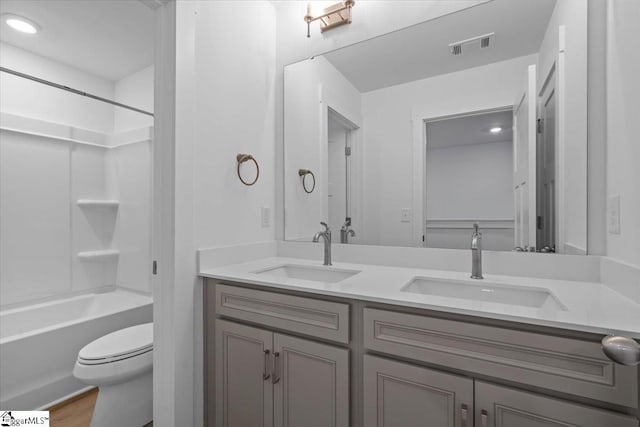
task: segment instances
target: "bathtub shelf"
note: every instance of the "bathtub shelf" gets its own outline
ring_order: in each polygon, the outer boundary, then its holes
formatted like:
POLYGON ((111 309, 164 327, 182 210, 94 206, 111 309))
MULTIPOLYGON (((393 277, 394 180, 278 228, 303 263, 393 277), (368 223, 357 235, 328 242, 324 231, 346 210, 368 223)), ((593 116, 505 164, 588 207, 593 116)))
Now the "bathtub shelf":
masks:
POLYGON ((108 258, 113 258, 119 256, 119 251, 112 249, 103 250, 89 251, 78 252, 77 257, 82 260, 98 260, 108 258))
POLYGON ((88 199, 77 199, 77 205, 81 207, 105 207, 116 208, 120 205, 118 200, 110 200, 88 199))

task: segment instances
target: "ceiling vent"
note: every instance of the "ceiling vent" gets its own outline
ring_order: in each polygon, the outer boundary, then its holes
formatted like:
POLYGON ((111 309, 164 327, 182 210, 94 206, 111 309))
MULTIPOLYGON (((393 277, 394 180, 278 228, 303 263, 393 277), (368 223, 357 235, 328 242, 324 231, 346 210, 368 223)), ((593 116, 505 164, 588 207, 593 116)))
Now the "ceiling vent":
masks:
POLYGON ((146 6, 153 10, 155 10, 159 8, 168 4, 170 2, 167 0, 138 0, 146 6))
POLYGON ((463 52, 465 46, 470 46, 474 44, 479 44, 479 48, 488 48, 490 45, 490 40, 495 34, 494 32, 478 36, 464 40, 452 43, 448 45, 452 54, 455 55, 461 55, 463 52))

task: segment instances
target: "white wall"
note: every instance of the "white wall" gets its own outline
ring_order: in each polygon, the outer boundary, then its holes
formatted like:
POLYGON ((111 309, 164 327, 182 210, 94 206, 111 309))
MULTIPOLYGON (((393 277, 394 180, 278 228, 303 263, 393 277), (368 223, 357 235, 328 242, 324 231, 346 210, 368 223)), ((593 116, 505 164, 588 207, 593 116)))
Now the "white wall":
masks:
MULTIPOLYGON (((273 225, 263 228, 261 222, 261 207, 274 209, 275 176, 274 172, 275 94, 275 14, 272 5, 264 1, 250 2, 221 1, 217 2, 198 2, 195 44, 197 95, 194 100, 196 108, 196 159, 194 175, 196 198, 196 243, 198 247, 269 240, 274 238, 273 225), (260 164, 260 179, 251 187, 244 186, 237 177, 236 156, 239 152, 253 155, 260 164)), ((251 165, 247 164, 247 177, 252 175, 251 165)))
MULTIPOLYGON (((116 82, 114 86, 114 100, 120 103, 132 106, 146 111, 153 112, 153 107, 154 97, 153 93, 154 75, 154 66, 149 66, 130 75, 116 82)), ((146 127, 153 126, 153 117, 119 107, 114 107, 114 130, 118 132, 146 127)))
POLYGON ((56 144, 45 139, 1 131, 0 158, 0 193, 1 197, 0 226, 2 232, 0 238, 0 295, 3 305, 30 299, 53 295, 71 290, 70 256, 71 252, 69 165, 69 148, 67 144, 56 144), (56 223, 58 227, 51 227, 50 223, 56 223))
POLYGON ((640 123, 640 52, 637 45, 640 38, 640 27, 637 19, 640 14, 640 2, 633 0, 609 0, 607 10, 607 196, 620 196, 620 234, 607 234, 607 256, 640 266, 640 192, 640 145, 639 141, 640 123))
POLYGON ((117 248, 120 252, 115 280, 117 286, 143 292, 150 292, 151 207, 151 139, 148 131, 146 136, 137 136, 131 139, 133 143, 119 146, 109 151, 107 157, 107 173, 110 186, 108 191, 109 197, 120 201, 113 227, 111 247, 117 248))
MULTIPOLYGON (((109 151, 107 171, 110 197, 120 201, 113 233, 113 246, 118 248, 120 252, 115 282, 118 286, 142 292, 150 292, 151 198, 151 157, 154 117, 120 107, 114 106, 114 133, 117 147, 109 151)), ((119 80, 114 83, 114 100, 153 113, 154 105, 154 66, 149 66, 119 80)))
POLYGON ((165 193, 165 197, 156 198, 170 213, 159 222, 161 232, 172 231, 160 253, 160 288, 154 292, 154 316, 156 320, 154 368, 154 423, 159 426, 202 425, 203 383, 203 362, 202 281, 197 278, 196 252, 198 248, 274 239, 273 215, 271 225, 263 228, 261 222, 261 207, 274 208, 275 180, 274 175, 275 129, 275 12, 271 3, 266 1, 194 1, 170 3, 158 12, 166 36, 175 24, 175 40, 162 40, 167 49, 160 49, 159 57, 175 61, 175 68, 157 69, 159 81, 155 92, 166 90, 169 99, 175 95, 175 116, 171 105, 164 106, 156 102, 161 116, 167 114, 168 123, 156 123, 168 132, 160 142, 167 150, 159 153, 155 160, 166 160, 161 175, 155 175, 163 187, 154 194, 165 193), (236 156, 239 152, 252 154, 261 165, 260 180, 253 186, 247 187, 240 183, 236 174, 236 156))
POLYGON ((587 249, 587 74, 587 10, 588 2, 583 0, 565 0, 558 1, 552 15, 539 52, 537 88, 541 89, 552 67, 556 64, 556 75, 558 74, 559 40, 559 26, 565 26, 566 44, 564 51, 564 83, 565 105, 558 105, 558 114, 564 114, 560 119, 564 125, 564 148, 558 158, 562 181, 558 190, 562 203, 561 208, 564 212, 564 241, 558 243, 559 250, 572 252, 577 249, 580 253, 586 253, 587 249))
POLYGON ((361 96, 354 86, 321 55, 312 60, 299 62, 286 67, 285 104, 285 114, 288 119, 285 123, 285 145, 284 182, 286 210, 285 238, 294 240, 301 239, 310 240, 314 233, 321 229, 319 221, 327 221, 328 215, 327 197, 328 167, 328 127, 327 108, 330 107, 346 118, 359 125, 361 121, 361 96), (310 195, 303 190, 298 172, 299 168, 310 169, 316 176, 316 188, 310 195))
MULTIPOLYGON (((113 132, 114 120, 112 105, 100 102, 2 72, 0 76, 0 85, 2 92, 0 99, 0 111, 22 116, 99 132, 108 133, 113 132)), ((4 67, 62 84, 110 99, 114 97, 114 88, 112 82, 49 59, 31 53, 22 49, 0 42, 0 64, 4 67)))
POLYGON ((468 249, 469 243, 470 227, 465 229, 449 228, 440 228, 434 223, 433 228, 429 227, 435 219, 457 219, 480 220, 483 236, 483 248, 494 250, 510 250, 513 246, 513 229, 497 230, 492 229, 493 222, 483 222, 482 219, 492 219, 513 220, 514 215, 513 184, 513 141, 506 141, 427 149, 426 164, 426 217, 428 226, 426 233, 426 246, 456 249, 468 249))
POLYGON ((427 149, 426 178, 427 202, 426 206, 427 218, 449 219, 476 218, 497 219, 513 218, 513 145, 512 141, 498 142, 427 149))
POLYGON ((365 173, 366 191, 365 197, 366 227, 366 244, 409 246, 415 241, 412 235, 413 223, 400 221, 401 208, 411 208, 413 201, 412 179, 413 137, 412 116, 418 114, 425 119, 508 106, 512 105, 528 65, 537 63, 537 55, 530 55, 409 83, 366 93, 362 97, 364 124, 365 173))

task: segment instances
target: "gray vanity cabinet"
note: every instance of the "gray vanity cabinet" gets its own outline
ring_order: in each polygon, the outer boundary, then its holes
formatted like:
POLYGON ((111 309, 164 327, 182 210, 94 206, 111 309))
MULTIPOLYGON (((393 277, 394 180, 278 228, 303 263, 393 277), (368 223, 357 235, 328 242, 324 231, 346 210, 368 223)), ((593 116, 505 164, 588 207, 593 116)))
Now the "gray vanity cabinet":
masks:
POLYGON ((368 427, 473 427, 473 380, 463 377, 373 356, 364 355, 364 425, 368 427))
POLYGON ((280 334, 274 334, 274 350, 281 360, 277 365, 276 371, 280 379, 274 386, 274 426, 279 427, 349 427, 349 350, 280 334))
POLYGON ((566 427, 570 426, 591 427, 638 427, 638 421, 631 417, 595 408, 545 397, 540 395, 482 382, 476 380, 475 389, 475 427, 566 427))
POLYGON ((603 354, 598 337, 571 333, 562 335, 537 328, 521 328, 511 323, 485 322, 472 318, 434 316, 421 311, 281 290, 274 291, 210 281, 205 289, 207 400, 207 425, 221 427, 552 427, 639 427, 639 367, 615 364, 603 354))
POLYGON ((349 423, 349 357, 348 350, 268 331, 219 319, 216 323, 216 426, 235 427, 291 427, 296 426, 315 427, 347 427, 349 423))
POLYGON ((216 352, 215 356, 216 376, 216 426, 235 427, 271 427, 273 423, 273 387, 271 378, 265 378, 271 371, 271 360, 269 356, 271 351, 273 334, 265 330, 225 321, 218 321, 216 331, 216 352))

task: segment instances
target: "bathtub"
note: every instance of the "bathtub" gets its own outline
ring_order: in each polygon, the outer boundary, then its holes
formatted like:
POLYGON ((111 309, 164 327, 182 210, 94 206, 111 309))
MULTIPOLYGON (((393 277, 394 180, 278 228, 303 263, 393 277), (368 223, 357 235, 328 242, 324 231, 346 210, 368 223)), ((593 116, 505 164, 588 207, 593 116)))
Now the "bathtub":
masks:
POLYGON ((122 328, 152 321, 152 297, 121 290, 111 292, 87 294, 53 301, 0 311, 0 408, 7 410, 32 410, 45 408, 85 389, 86 385, 75 379, 72 372, 78 351, 89 342, 108 333, 122 328))

